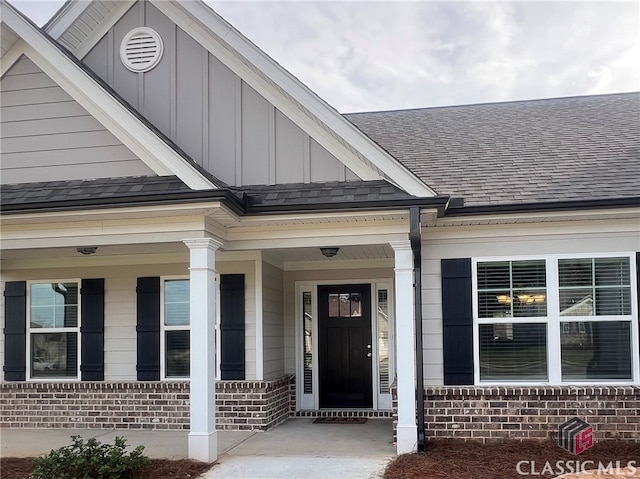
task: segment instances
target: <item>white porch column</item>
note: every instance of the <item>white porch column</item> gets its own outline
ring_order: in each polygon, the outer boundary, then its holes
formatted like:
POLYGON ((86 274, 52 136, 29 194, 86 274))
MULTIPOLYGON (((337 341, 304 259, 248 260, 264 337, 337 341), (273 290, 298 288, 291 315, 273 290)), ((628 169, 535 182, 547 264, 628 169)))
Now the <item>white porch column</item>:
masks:
POLYGON ((416 400, 415 395, 416 388, 415 341, 413 277, 413 258, 410 240, 389 242, 395 253, 395 316, 396 328, 397 374, 398 417, 397 430, 397 454, 417 452, 416 400))
POLYGON ((215 345, 216 303, 217 290, 215 283, 215 252, 222 244, 209 238, 183 240, 190 250, 190 365, 190 430, 188 442, 188 458, 211 463, 217 459, 217 436, 215 414, 216 351, 215 345))

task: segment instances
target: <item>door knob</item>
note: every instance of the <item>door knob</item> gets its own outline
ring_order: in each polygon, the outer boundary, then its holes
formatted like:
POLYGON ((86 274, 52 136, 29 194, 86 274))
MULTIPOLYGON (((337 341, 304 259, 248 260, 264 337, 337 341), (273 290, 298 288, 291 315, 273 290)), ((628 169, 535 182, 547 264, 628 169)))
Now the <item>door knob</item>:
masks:
POLYGON ((367 357, 371 358, 372 357, 372 353, 370 351, 367 355, 367 357))

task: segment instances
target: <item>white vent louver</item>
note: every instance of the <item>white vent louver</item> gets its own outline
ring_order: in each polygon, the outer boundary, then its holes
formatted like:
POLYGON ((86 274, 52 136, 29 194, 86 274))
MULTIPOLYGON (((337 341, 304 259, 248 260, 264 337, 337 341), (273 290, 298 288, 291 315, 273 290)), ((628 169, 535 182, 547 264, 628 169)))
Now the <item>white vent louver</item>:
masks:
POLYGON ((161 38, 158 33, 149 28, 144 27, 140 27, 130 31, 123 39, 120 48, 120 53, 121 59, 126 68, 134 72, 145 72, 150 70, 158 64, 162 56, 163 50, 163 46, 161 38))

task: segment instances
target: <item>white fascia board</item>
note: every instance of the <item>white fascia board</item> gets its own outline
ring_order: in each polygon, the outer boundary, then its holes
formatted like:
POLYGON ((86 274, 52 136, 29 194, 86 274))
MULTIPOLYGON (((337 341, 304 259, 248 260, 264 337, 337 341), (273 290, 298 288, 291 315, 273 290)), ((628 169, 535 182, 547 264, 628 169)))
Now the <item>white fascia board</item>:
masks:
POLYGON ((372 180, 381 178, 375 168, 382 172, 393 182, 410 194, 420 197, 436 196, 435 192, 394 158, 383 150, 330 106, 243 36, 216 13, 201 1, 191 1, 179 3, 160 0, 151 0, 153 4, 200 44, 310 135, 363 180, 372 180))
POLYGON ((2 7, 3 21, 13 29, 24 41, 24 53, 75 100, 100 122, 159 176, 176 175, 191 188, 195 190, 208 189, 217 189, 213 184, 141 122, 137 117, 106 91, 89 75, 61 52, 34 27, 24 20, 3 2, 2 7))
POLYGON ((105 18, 101 20, 97 27, 84 39, 76 49, 72 51, 75 56, 80 59, 84 58, 103 37, 117 22, 121 17, 125 15, 130 8, 135 4, 135 0, 118 0, 115 7, 105 18))
POLYGON ((52 38, 57 39, 65 32, 86 9, 90 4, 92 2, 85 0, 68 0, 48 23, 45 30, 52 38))
MULTIPOLYGON (((0 78, 4 77, 6 73, 19 59, 23 55, 25 46, 25 42, 21 39, 19 39, 0 59, 0 78)), ((0 24, 0 28, 4 28, 6 24, 0 24)))

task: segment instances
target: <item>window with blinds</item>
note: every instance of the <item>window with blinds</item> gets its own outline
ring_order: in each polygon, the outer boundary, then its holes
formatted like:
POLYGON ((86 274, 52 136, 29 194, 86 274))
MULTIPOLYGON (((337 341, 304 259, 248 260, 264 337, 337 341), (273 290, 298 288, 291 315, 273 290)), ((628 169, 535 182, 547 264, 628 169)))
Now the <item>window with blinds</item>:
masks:
POLYGON ((312 292, 303 292, 303 319, 302 317, 303 325, 303 390, 304 394, 313 394, 313 320, 312 297, 312 292))
POLYGON ((547 315, 547 291, 546 264, 544 260, 477 262, 477 317, 483 323, 478 325, 480 381, 516 381, 529 380, 544 381, 548 380, 547 361, 547 324, 537 319, 545 320, 547 315), (532 322, 521 318, 536 318, 537 322, 532 322))
POLYGON ((390 392, 390 384, 389 331, 389 312, 388 291, 385 289, 381 289, 377 291, 378 321, 378 347, 379 369, 379 393, 385 394, 390 392))
POLYGON ((163 318, 162 325, 163 350, 164 359, 164 378, 188 378, 190 374, 190 291, 188 279, 170 279, 164 281, 163 318))
POLYGON ((616 380, 632 380, 631 353, 632 348, 631 319, 631 265, 629 257, 614 257, 612 258, 571 258, 558 260, 559 294, 559 314, 561 318, 561 361, 563 381, 616 380))
POLYGON ((583 258, 558 258, 494 261, 476 261, 475 295, 476 299, 474 315, 476 342, 477 379, 481 382, 525 382, 560 383, 604 381, 633 381, 632 351, 637 350, 632 313, 635 291, 631 284, 633 264, 630 256, 583 258))

